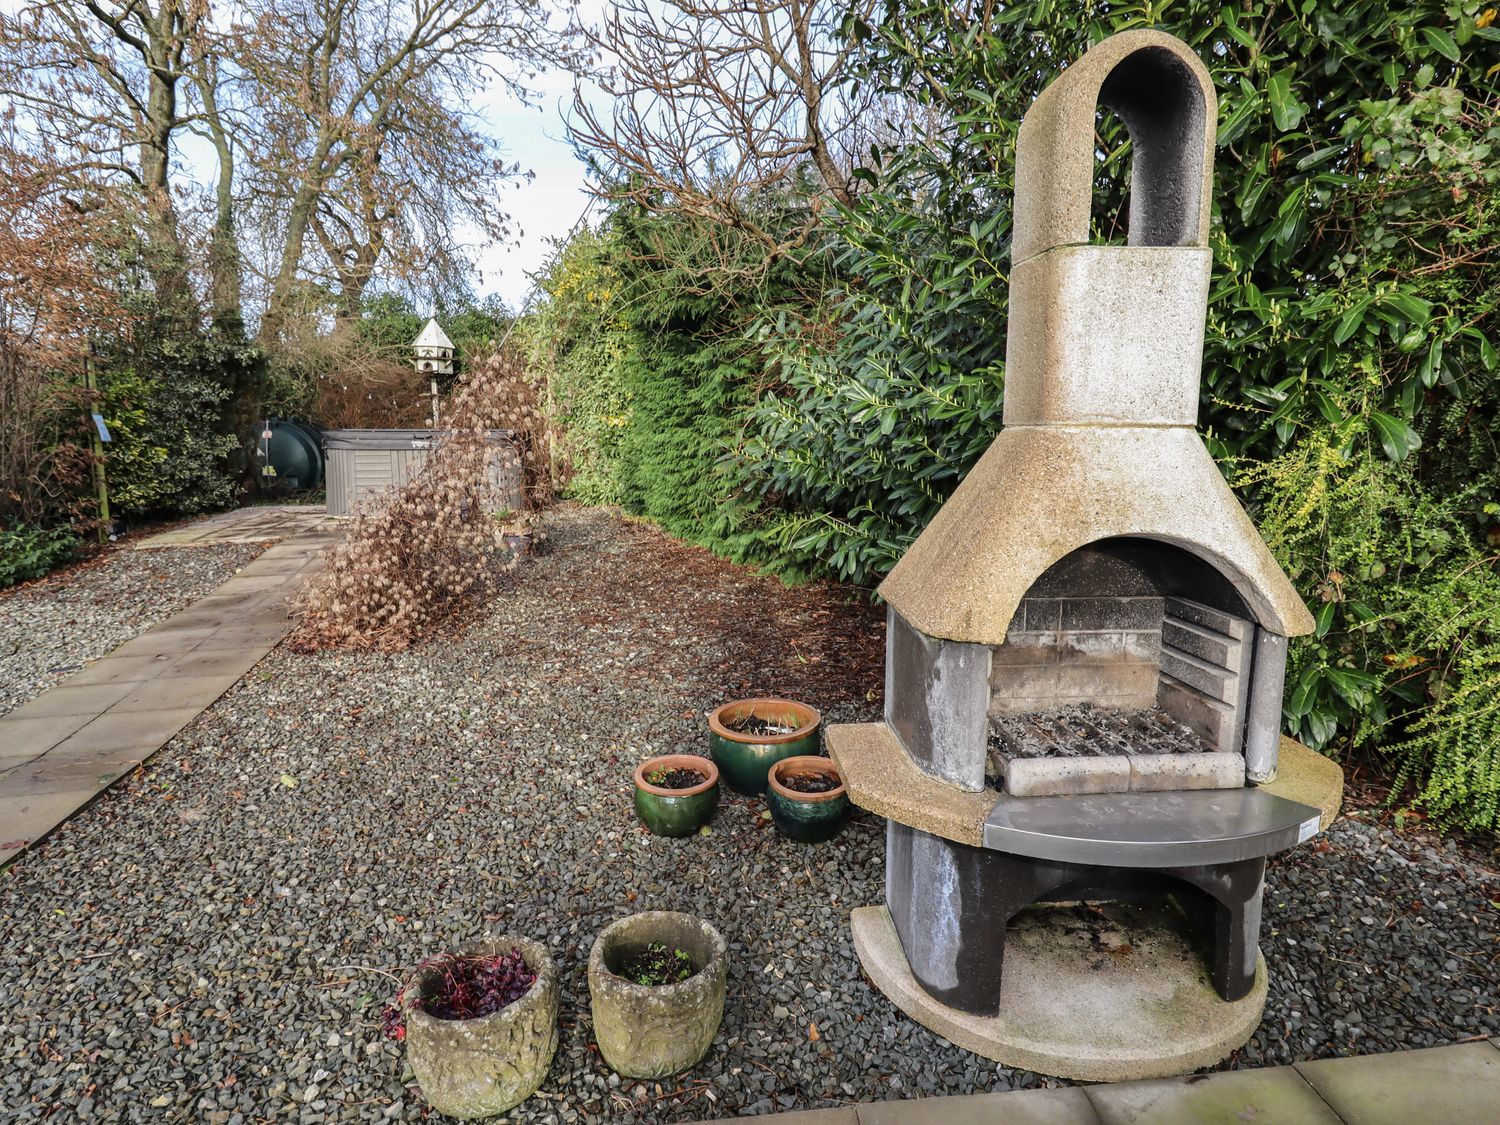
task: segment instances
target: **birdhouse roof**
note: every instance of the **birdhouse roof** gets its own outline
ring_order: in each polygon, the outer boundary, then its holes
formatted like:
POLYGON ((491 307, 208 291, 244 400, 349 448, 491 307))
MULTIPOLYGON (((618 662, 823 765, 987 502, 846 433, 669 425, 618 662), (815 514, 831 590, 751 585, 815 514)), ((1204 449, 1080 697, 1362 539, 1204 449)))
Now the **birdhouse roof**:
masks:
POLYGON ((435 318, 431 317, 414 342, 414 347, 419 348, 429 347, 453 349, 454 344, 437 322, 435 318))

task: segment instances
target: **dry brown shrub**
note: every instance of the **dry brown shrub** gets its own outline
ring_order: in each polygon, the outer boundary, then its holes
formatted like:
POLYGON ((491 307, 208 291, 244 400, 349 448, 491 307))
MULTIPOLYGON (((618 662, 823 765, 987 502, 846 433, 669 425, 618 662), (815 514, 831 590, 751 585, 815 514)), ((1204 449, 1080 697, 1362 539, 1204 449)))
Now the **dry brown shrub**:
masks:
POLYGON ((79 188, 69 170, 44 152, 22 152, 16 146, 16 122, 0 120, 0 518, 41 523, 68 521, 86 527, 94 495, 88 486, 94 457, 89 447, 87 417, 96 400, 82 387, 87 338, 117 322, 122 314, 115 294, 98 267, 100 252, 117 244, 114 201, 106 192, 79 188))
POLYGON ((536 512, 551 496, 545 464, 549 440, 535 390, 516 361, 503 355, 476 362, 441 408, 446 423, 414 479, 360 508, 343 540, 330 549, 326 566, 306 583, 297 598, 298 623, 291 636, 291 646, 300 652, 332 647, 389 650, 403 649, 480 607, 501 575, 515 566, 515 556, 506 544, 506 534, 542 535, 536 512), (492 465, 497 457, 519 459, 527 510, 520 513, 501 513, 492 465), (512 442, 498 446, 489 439, 493 429, 511 431, 512 442))

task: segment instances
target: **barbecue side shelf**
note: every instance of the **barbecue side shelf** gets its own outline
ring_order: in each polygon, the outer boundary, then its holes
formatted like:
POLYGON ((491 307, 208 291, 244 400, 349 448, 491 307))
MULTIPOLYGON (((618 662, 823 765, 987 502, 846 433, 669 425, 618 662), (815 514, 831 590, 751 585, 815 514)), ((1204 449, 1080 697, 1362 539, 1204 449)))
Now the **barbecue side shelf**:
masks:
POLYGON ((1015 798, 989 789, 967 793, 920 770, 886 722, 829 726, 826 743, 855 805, 897 822, 961 844, 1035 858, 1112 866, 1157 867, 1230 862, 1269 855, 1293 846, 1325 828, 1337 811, 1339 792, 1328 793, 1335 776, 1341 788, 1342 776, 1336 765, 1316 755, 1289 754, 1276 784, 1242 789, 1015 798), (1334 770, 1320 769, 1310 757, 1334 770))

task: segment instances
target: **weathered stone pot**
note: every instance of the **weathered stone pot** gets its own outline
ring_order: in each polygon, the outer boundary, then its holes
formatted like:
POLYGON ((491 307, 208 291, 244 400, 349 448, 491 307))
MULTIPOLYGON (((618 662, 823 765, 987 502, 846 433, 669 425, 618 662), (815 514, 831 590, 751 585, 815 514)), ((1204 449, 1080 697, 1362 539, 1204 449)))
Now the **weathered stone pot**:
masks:
POLYGON ((740 793, 760 796, 766 793, 768 772, 776 762, 794 756, 816 754, 819 748, 820 713, 805 704, 779 698, 757 698, 730 702, 708 713, 710 752, 728 783, 740 793), (730 727, 750 715, 778 725, 788 725, 788 720, 795 721, 795 729, 783 735, 757 735, 736 733, 730 727))
POLYGON ((525 996, 493 1014, 469 1020, 437 1019, 416 1005, 434 994, 442 981, 438 968, 419 971, 403 1002, 408 1060, 428 1103, 440 1112, 459 1119, 485 1118, 506 1111, 529 1097, 543 1082, 558 1044, 559 987, 556 972, 546 947, 527 938, 504 936, 462 951, 460 955, 488 955, 518 949, 537 978, 525 996))
POLYGON ((697 755, 664 755, 647 760, 636 768, 634 775, 635 790, 634 803, 638 817, 656 836, 679 837, 693 834, 713 817, 719 802, 719 770, 711 760, 697 755), (675 768, 691 769, 706 776, 702 784, 686 789, 672 789, 654 785, 647 779, 654 771, 675 768))
POLYGON ((727 946, 716 928, 687 913, 655 911, 628 916, 607 926, 596 939, 589 958, 588 975, 595 1039, 607 1064, 623 1076, 643 1078, 663 1078, 693 1066, 708 1052, 722 1019, 727 969, 727 946), (627 960, 655 941, 681 950, 690 956, 695 973, 685 981, 662 986, 640 985, 617 974, 627 960))
POLYGON ((839 834, 849 814, 849 797, 838 770, 828 758, 816 756, 800 756, 781 760, 771 768, 768 778, 769 787, 767 798, 774 824, 781 833, 798 842, 813 843, 826 841, 839 834), (795 776, 827 776, 839 782, 836 788, 818 793, 799 792, 786 784, 786 779, 795 776))

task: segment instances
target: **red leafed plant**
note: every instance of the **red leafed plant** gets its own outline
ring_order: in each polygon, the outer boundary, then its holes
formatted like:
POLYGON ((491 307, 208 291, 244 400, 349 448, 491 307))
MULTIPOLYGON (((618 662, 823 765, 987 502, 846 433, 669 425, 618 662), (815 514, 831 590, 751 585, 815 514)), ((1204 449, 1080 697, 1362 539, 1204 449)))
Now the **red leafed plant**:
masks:
POLYGON ((382 1013, 382 1027, 385 1034, 398 1042, 405 1038, 405 1003, 408 990, 430 973, 440 974, 440 982, 429 996, 418 999, 411 1005, 438 1019, 465 1020, 490 1015, 522 998, 536 981, 536 975, 529 967, 518 949, 512 948, 509 952, 481 955, 440 954, 423 962, 382 1013))

